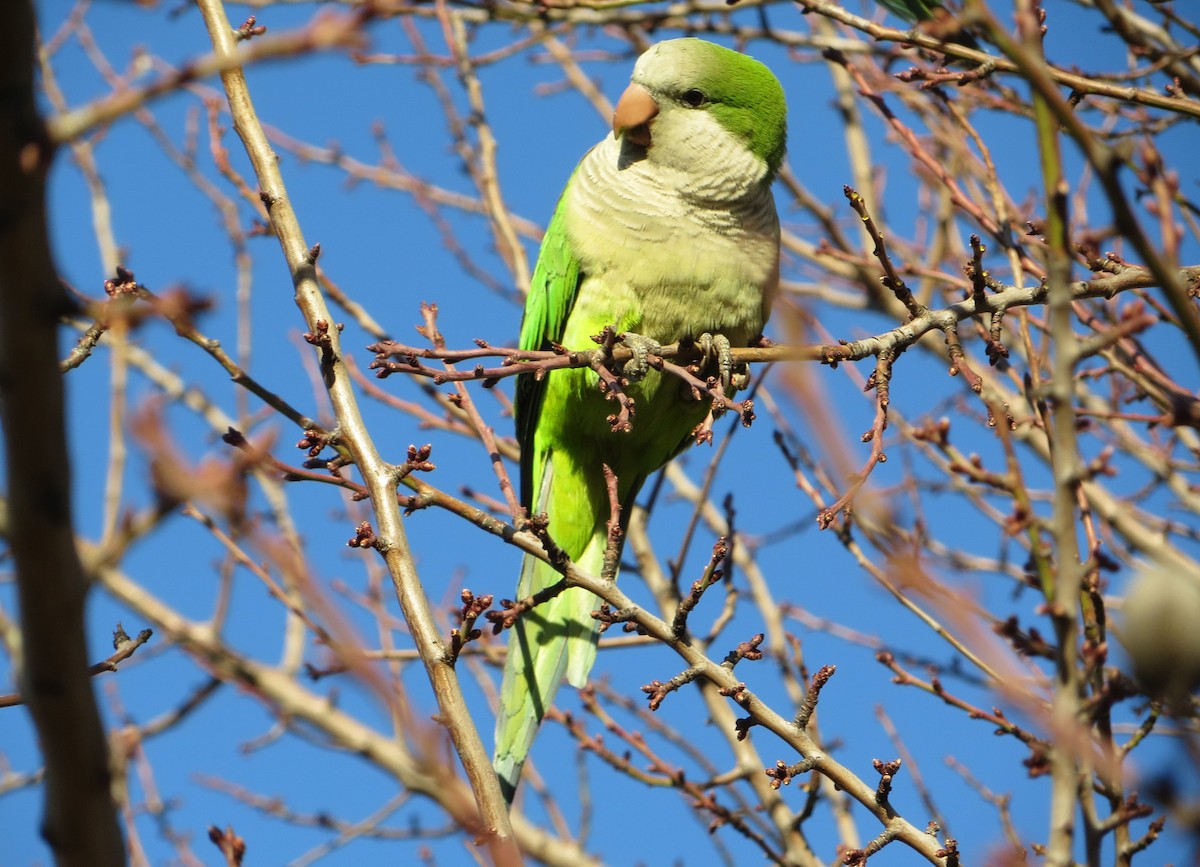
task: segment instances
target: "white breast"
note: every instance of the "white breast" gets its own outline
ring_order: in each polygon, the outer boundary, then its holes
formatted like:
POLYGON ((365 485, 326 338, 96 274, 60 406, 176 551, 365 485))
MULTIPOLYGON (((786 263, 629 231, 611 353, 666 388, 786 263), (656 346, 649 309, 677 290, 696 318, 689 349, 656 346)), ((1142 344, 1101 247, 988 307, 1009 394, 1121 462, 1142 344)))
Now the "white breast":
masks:
POLYGON ((584 157, 568 190, 566 227, 586 275, 573 315, 591 323, 616 322, 665 343, 707 331, 723 333, 742 345, 761 332, 778 273, 779 226, 772 196, 764 181, 766 165, 735 140, 705 112, 691 111, 667 123, 655 122, 654 142, 646 158, 631 162, 611 134, 584 157))

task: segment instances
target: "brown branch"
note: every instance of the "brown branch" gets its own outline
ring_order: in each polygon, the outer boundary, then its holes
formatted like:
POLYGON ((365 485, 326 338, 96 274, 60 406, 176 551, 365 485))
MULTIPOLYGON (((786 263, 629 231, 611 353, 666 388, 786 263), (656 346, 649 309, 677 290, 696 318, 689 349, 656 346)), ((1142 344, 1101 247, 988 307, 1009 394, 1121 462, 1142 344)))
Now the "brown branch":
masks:
POLYGON ((691 612, 699 603, 705 591, 724 578, 724 572, 719 567, 729 553, 728 539, 722 537, 714 543, 711 555, 702 576, 693 583, 688 594, 679 604, 672 623, 672 631, 677 636, 682 637, 687 629, 687 620, 691 612))
POLYGON ((883 434, 888 425, 889 385, 894 357, 890 350, 884 349, 877 357, 876 369, 868 381, 867 387, 876 389, 876 413, 872 428, 861 436, 861 441, 871 443, 871 452, 866 462, 844 494, 832 505, 818 514, 817 522, 820 529, 826 529, 836 521, 839 513, 850 509, 854 499, 865 484, 875 466, 886 461, 886 455, 883 448, 883 434))
POLYGON ((3 421, 8 500, 4 523, 16 578, 24 654, 23 689, 36 731, 45 767, 44 808, 41 831, 59 865, 124 865, 125 851, 111 795, 111 774, 105 735, 88 676, 84 609, 88 586, 77 554, 72 518, 70 457, 67 445, 64 389, 57 356, 57 320, 69 307, 53 263, 45 211, 46 175, 55 152, 52 140, 37 112, 34 88, 36 15, 29 0, 9 5, 3 30, 0 75, 7 107, 0 114, 0 248, 0 411, 3 421))
MULTIPOLYGON (((509 514, 516 524, 524 513, 514 486, 511 481, 500 450, 494 435, 494 429, 486 424, 478 410, 470 393, 463 383, 459 382, 455 384, 455 394, 449 397, 450 402, 465 414, 477 437, 486 449, 499 485, 506 501, 509 514)), ((445 342, 436 324, 438 307, 434 304, 422 303, 422 310, 425 321, 424 332, 437 349, 445 350, 445 342)), ((447 370, 454 370, 449 362, 444 362, 447 370)))
POLYGON ((748 822, 745 809, 731 809, 720 803, 709 787, 687 778, 683 769, 672 765, 651 749, 640 732, 630 732, 619 726, 597 701, 591 688, 580 692, 584 707, 604 724, 606 730, 615 735, 649 760, 649 768, 644 771, 633 764, 629 751, 619 755, 607 745, 600 734, 589 735, 582 721, 551 708, 552 717, 561 722, 584 749, 594 753, 615 769, 646 785, 675 788, 691 797, 693 810, 702 816, 711 816, 708 826, 709 833, 728 825, 758 846, 770 863, 784 863, 784 856, 772 847, 766 838, 748 822))
MULTIPOLYGON (((212 54, 194 61, 147 84, 118 91, 95 102, 51 118, 47 123, 50 139, 57 143, 68 142, 140 109, 152 101, 175 92, 191 82, 219 74, 226 75, 247 65, 272 59, 287 58, 331 48, 352 48, 361 44, 361 28, 372 12, 368 5, 349 14, 327 14, 319 16, 308 27, 289 33, 257 40, 240 51, 216 51, 212 54)), ((236 31, 230 28, 231 40, 236 40, 236 31)))
MULTIPOLYGON (((523 351, 492 346, 479 340, 477 348, 466 350, 441 350, 413 347, 391 342, 373 344, 367 348, 378 355, 371 366, 381 378, 397 372, 431 378, 436 383, 479 379, 487 386, 500 379, 521 374, 590 367, 610 361, 617 366, 632 358, 631 350, 617 342, 611 349, 523 351), (469 371, 450 371, 421 364, 421 357, 452 361, 503 358, 501 366, 487 367, 479 365, 469 371)), ((944 331, 965 320, 991 315, 993 329, 1008 310, 1046 304, 1048 288, 1042 283, 1021 287, 988 284, 996 290, 990 294, 976 295, 939 309, 927 309, 897 328, 855 341, 842 341, 837 344, 781 345, 731 348, 734 363, 759 363, 781 361, 816 361, 832 365, 876 356, 884 349, 904 350, 932 331, 944 331)), ((1116 273, 1100 272, 1087 281, 1074 281, 1069 284, 1073 299, 1110 298, 1122 293, 1161 285, 1149 269, 1129 264, 1116 273)), ((668 359, 695 361, 701 357, 697 349, 686 345, 672 344, 664 347, 650 360, 664 362, 660 368, 724 401, 723 395, 712 393, 708 384, 680 366, 667 363, 668 359)), ((1176 279, 1188 285, 1200 285, 1200 264, 1179 269, 1176 279)), ((727 408, 740 412, 744 404, 726 399, 727 408)))
POLYGON ((600 578, 607 580, 615 580, 620 564, 620 556, 624 535, 621 520, 622 507, 619 498, 618 491, 619 479, 606 463, 603 468, 609 502, 610 516, 606 524, 607 534, 605 551, 603 557, 600 578))
MULTIPOLYGON (((989 73, 1017 74, 1025 71, 1020 65, 1007 58, 994 56, 982 51, 927 35, 917 30, 906 31, 887 27, 852 14, 839 5, 825 0, 795 0, 807 12, 815 12, 860 30, 875 40, 898 42, 937 51, 947 55, 987 66, 989 73)), ((1162 94, 1155 91, 1113 84, 1048 65, 1047 72, 1049 80, 1082 94, 1093 94, 1116 100, 1125 101, 1200 118, 1200 102, 1162 94)))
MULTIPOLYGON (((136 638, 130 638, 118 625, 117 630, 114 634, 114 646, 118 647, 115 652, 104 660, 88 667, 87 671, 89 676, 94 676, 104 673, 117 671, 119 663, 130 657, 153 636, 153 631, 149 629, 142 630, 136 638)), ((21 693, 0 694, 0 708, 15 706, 26 703, 21 693)))
MULTIPOLYGON (((401 609, 422 659, 439 707, 438 718, 449 734, 469 780, 479 816, 472 824, 481 825, 483 836, 496 862, 513 863, 519 860, 506 803, 486 750, 468 708, 438 625, 417 573, 396 500, 397 473, 383 461, 361 416, 350 375, 341 361, 339 329, 327 327, 333 320, 320 289, 315 270, 315 250, 306 243, 274 153, 257 118, 241 67, 234 36, 220 0, 197 0, 218 59, 229 67, 222 72, 222 81, 237 132, 254 167, 260 190, 294 285, 296 299, 315 342, 319 340, 326 388, 338 421, 339 442, 346 446, 370 494, 379 540, 376 546, 385 560, 401 609)), ((340 38, 349 38, 337 28, 359 23, 372 7, 365 8, 329 28, 340 38)), ((269 40, 256 40, 250 47, 261 46, 269 40)))
POLYGON ((804 701, 794 718, 794 725, 801 730, 807 727, 812 715, 815 711, 821 691, 836 672, 836 666, 826 665, 820 668, 812 677, 805 695, 804 701))
POLYGON ((885 239, 870 214, 865 201, 859 193, 849 186, 843 186, 843 192, 852 208, 859 216, 866 231, 874 244, 873 254, 884 268, 885 274, 881 281, 907 309, 911 317, 915 318, 924 313, 926 308, 917 302, 908 286, 898 274, 887 250, 885 239))
POLYGON ((482 631, 474 627, 477 620, 491 605, 494 597, 490 594, 477 597, 468 589, 464 589, 461 594, 462 606, 458 613, 459 626, 452 629, 449 650, 451 660, 456 662, 464 647, 469 643, 478 639, 482 636, 482 631))

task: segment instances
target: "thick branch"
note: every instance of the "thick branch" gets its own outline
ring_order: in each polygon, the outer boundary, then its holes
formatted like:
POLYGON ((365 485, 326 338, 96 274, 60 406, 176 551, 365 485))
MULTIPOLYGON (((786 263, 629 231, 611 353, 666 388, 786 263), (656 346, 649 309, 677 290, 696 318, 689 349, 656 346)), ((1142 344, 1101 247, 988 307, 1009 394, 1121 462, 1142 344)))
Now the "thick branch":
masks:
POLYGON ((59 865, 124 865, 125 851, 110 791, 110 772, 105 734, 91 688, 84 622, 86 583, 76 552, 71 514, 71 476, 67 445, 63 387, 59 371, 56 340, 58 318, 69 306, 52 262, 45 212, 45 180, 53 149, 34 105, 35 18, 31 3, 25 0, 11 5, 3 29, 0 74, 4 109, 0 112, 0 411, 4 426, 8 492, 9 546, 16 573, 25 659, 22 690, 34 721, 45 764, 45 809, 41 829, 59 865))
MULTIPOLYGON (((254 166, 260 189, 292 278, 296 299, 310 330, 311 342, 319 347, 323 376, 338 422, 339 442, 347 447, 369 491, 378 529, 376 546, 385 559, 402 610, 437 697, 440 720, 449 733, 469 779, 494 858, 498 863, 512 863, 520 859, 514 847, 507 807, 487 753, 465 702, 451 658, 417 574, 395 496, 398 474, 395 468, 383 461, 362 418, 341 351, 338 329, 330 327, 332 318, 316 278, 315 256, 305 241, 275 157, 256 114, 241 67, 233 65, 221 74, 236 130, 254 166)), ((217 58, 230 58, 236 54, 236 41, 220 0, 198 0, 217 58)))

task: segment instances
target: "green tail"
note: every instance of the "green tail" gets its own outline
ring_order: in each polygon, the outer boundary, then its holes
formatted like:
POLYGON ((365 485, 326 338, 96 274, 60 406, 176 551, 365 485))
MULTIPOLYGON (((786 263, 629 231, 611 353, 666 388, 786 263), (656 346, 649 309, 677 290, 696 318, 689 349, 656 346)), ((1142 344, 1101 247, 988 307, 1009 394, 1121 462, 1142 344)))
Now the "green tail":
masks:
MULTIPOLYGON (((506 797, 511 804, 520 774, 539 726, 564 678, 577 689, 585 686, 597 655, 598 623, 590 615, 600 605, 597 596, 579 588, 570 588, 526 613, 515 624, 510 635, 496 723, 494 764, 506 797)), ((539 510, 549 506, 551 535, 562 544, 579 568, 596 576, 601 572, 607 539, 605 520, 597 520, 592 498, 565 481, 576 481, 567 467, 560 468, 558 497, 551 496, 557 461, 550 459, 545 465, 539 500, 539 510), (566 489, 576 492, 571 497, 566 489)), ((525 556, 518 586, 518 598, 525 598, 560 581, 562 576, 552 567, 535 557, 525 556)))
MULTIPOLYGON (((522 499, 533 513, 547 513, 551 538, 584 571, 599 577, 603 568, 611 506, 603 469, 607 465, 617 476, 621 521, 625 521, 645 478, 690 443, 690 432, 708 410, 704 402, 684 400, 678 383, 652 370, 643 381, 628 388, 644 412, 631 432, 613 435, 605 414, 611 411, 607 402, 595 398, 595 375, 590 371, 555 371, 548 379, 542 420, 550 419, 532 440, 524 441, 522 499)), ((494 764, 510 803, 535 734, 564 677, 575 687, 585 686, 597 654, 598 624, 590 615, 600 604, 592 593, 572 588, 521 616, 510 635, 496 730, 494 764)), ((526 556, 518 587, 518 598, 524 598, 558 582, 561 576, 542 561, 526 556)))
MULTIPOLYGON (((598 638, 597 623, 590 616, 600 603, 596 595, 578 588, 569 588, 561 594, 523 615, 513 627, 500 695, 500 707, 496 727, 494 764, 506 798, 511 804, 521 771, 539 726, 564 677, 574 688, 584 687, 596 659, 598 638)), ((533 557, 525 556, 518 595, 523 598, 559 581, 561 577, 552 567, 533 557)), ((581 558, 577 566, 597 575, 602 565, 605 537, 601 535, 598 541, 598 556, 581 558)))

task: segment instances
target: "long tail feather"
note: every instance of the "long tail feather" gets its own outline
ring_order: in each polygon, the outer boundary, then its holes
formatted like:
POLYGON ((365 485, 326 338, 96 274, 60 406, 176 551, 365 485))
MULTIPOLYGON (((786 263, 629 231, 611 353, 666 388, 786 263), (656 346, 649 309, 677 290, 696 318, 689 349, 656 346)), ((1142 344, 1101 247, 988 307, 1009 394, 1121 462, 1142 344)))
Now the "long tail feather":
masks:
MULTIPOLYGON (((506 797, 511 803, 521 771, 539 726, 565 676, 573 686, 584 687, 596 656, 597 633, 589 613, 598 606, 595 595, 576 588, 571 588, 521 617, 514 626, 500 694, 500 707, 496 724, 494 765, 506 797)), ((525 557, 521 586, 532 585, 531 593, 557 582, 561 576, 545 563, 532 557, 525 557), (533 572, 528 583, 524 575, 533 572)))

